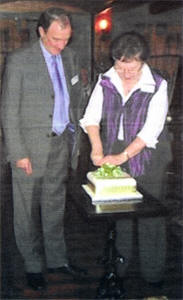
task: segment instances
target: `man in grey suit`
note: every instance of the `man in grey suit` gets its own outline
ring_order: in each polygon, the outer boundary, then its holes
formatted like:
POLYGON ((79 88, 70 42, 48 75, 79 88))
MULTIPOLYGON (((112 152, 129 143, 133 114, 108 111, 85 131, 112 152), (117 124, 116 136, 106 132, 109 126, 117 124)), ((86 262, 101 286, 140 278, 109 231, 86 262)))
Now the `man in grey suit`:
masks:
POLYGON ((83 102, 80 78, 80 71, 76 55, 67 45, 72 33, 70 18, 66 12, 59 8, 50 8, 41 14, 37 28, 39 40, 26 48, 17 50, 8 58, 3 81, 2 106, 2 122, 8 156, 12 168, 14 211, 14 227, 17 246, 24 260, 27 280, 30 287, 36 290, 40 290, 46 288, 46 283, 43 272, 46 264, 48 272, 68 273, 77 278, 85 275, 84 271, 69 264, 64 237, 64 215, 66 192, 66 185, 70 163, 75 167, 77 161, 79 137, 78 121, 83 111, 83 102))

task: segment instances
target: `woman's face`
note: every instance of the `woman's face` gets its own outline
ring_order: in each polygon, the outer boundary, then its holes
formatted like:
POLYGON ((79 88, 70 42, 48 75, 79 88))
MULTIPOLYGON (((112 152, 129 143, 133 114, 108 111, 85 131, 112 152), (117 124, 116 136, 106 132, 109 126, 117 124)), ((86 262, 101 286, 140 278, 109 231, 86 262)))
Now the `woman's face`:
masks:
POLYGON ((119 60, 116 60, 114 66, 115 69, 122 80, 133 80, 138 79, 141 73, 142 65, 143 67, 143 62, 137 58, 125 59, 123 57, 119 60))

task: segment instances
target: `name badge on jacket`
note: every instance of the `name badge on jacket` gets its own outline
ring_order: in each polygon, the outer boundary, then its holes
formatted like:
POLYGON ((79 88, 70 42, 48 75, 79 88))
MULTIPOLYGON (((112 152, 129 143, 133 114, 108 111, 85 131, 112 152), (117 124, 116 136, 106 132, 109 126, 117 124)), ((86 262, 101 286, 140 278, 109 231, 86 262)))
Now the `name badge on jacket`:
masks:
POLYGON ((79 80, 79 76, 77 75, 75 75, 71 80, 71 82, 72 86, 76 84, 79 80))

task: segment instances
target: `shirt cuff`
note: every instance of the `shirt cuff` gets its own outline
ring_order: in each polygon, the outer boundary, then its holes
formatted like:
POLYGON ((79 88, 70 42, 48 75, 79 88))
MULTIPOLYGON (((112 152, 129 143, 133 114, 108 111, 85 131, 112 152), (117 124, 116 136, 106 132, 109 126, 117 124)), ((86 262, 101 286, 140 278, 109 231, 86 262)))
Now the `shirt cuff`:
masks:
POLYGON ((158 140, 156 138, 152 139, 154 138, 150 138, 144 135, 139 133, 139 134, 136 135, 143 140, 146 145, 146 147, 156 149, 156 145, 158 142, 158 140))

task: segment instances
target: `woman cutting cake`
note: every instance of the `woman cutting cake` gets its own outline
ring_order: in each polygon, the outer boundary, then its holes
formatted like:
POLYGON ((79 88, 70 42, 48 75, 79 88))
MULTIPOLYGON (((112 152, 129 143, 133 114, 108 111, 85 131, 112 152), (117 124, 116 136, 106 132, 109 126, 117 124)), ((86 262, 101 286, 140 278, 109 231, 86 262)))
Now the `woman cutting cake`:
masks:
MULTIPOLYGON (((100 76, 92 93, 83 118, 80 122, 81 126, 88 135, 91 145, 91 159, 94 166, 100 166, 107 163, 115 165, 119 165, 133 177, 137 180, 138 185, 153 196, 159 200, 163 200, 163 186, 166 168, 171 159, 171 153, 168 138, 165 134, 164 127, 168 109, 167 82, 160 75, 150 68, 146 62, 149 55, 149 51, 147 43, 140 34, 133 32, 128 32, 121 35, 112 43, 111 54, 114 64, 110 69, 100 76)), ((142 276, 148 282, 153 284, 162 281, 166 257, 166 236, 165 221, 163 217, 152 218, 139 218, 138 224, 139 252, 142 276)), ((125 263, 121 265, 119 271, 120 275, 124 275, 130 259, 132 250, 132 220, 128 219, 117 221, 117 238, 116 245, 120 254, 125 257, 125 263)))

